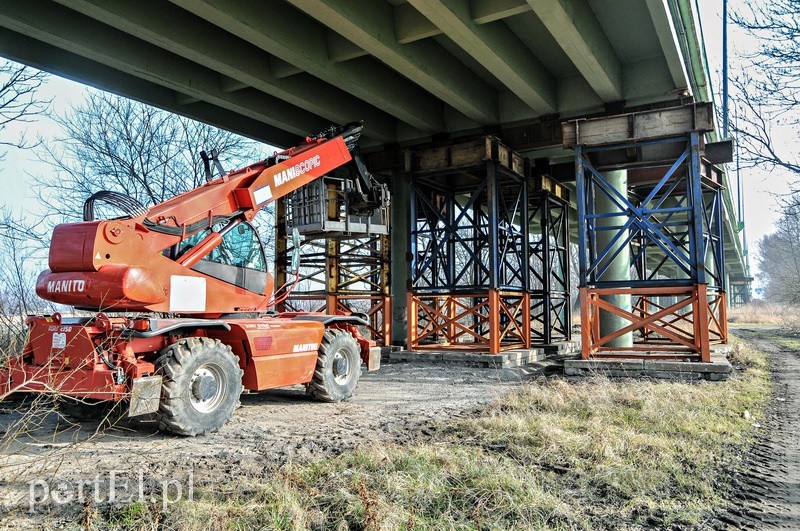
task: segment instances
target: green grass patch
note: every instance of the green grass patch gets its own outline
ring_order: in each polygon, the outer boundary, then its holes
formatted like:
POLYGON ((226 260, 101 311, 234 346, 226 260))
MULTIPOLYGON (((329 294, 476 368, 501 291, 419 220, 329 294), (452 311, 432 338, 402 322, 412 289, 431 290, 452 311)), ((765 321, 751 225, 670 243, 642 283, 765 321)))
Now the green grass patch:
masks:
POLYGON ((779 343, 785 347, 790 350, 800 351, 800 339, 789 338, 785 337, 778 338, 779 343))
MULTIPOLYGON (((732 355, 734 364, 742 368, 730 381, 690 383, 592 380, 573 384, 556 378, 529 384, 501 399, 476 418, 442 425, 434 438, 403 446, 384 444, 348 451, 337 457, 286 465, 270 477, 242 479, 228 486, 198 486, 194 500, 175 504, 163 515, 163 525, 202 529, 478 529, 597 529, 651 527, 670 528, 702 527, 725 502, 727 483, 755 429, 751 426, 761 418, 770 391, 766 356, 739 343, 732 355)), ((103 524, 121 528, 153 526, 140 519, 149 511, 123 508, 120 517, 108 516, 103 524)))

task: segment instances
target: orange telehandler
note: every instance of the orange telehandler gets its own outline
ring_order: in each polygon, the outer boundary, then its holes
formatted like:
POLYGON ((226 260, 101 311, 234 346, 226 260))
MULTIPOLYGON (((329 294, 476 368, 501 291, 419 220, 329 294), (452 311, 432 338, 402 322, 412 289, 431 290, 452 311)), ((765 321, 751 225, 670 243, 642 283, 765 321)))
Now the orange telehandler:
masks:
MULTIPOLYGON (((251 222, 260 209, 332 171, 348 171, 353 178, 349 204, 362 213, 388 204, 388 191, 367 172, 357 148, 363 124, 353 123, 310 136, 299 145, 251 166, 212 178, 212 167, 222 168, 216 159, 203 153, 207 183, 148 209, 130 197, 112 192, 96 192, 84 205, 84 222, 60 224, 54 229, 49 252, 49 269, 40 274, 35 288, 39 297, 93 313, 93 317, 29 316, 26 322, 30 336, 21 356, 10 358, 0 372, 0 398, 15 393, 50 393, 62 396, 76 416, 119 403, 125 404, 128 416, 154 415, 161 429, 186 436, 215 432, 232 417, 244 389, 255 391, 304 383, 308 394, 322 401, 337 402, 353 396, 364 362, 369 371, 380 367, 380 349, 359 334, 359 326, 367 324, 357 315, 332 315, 313 313, 268 313, 268 309, 291 292, 292 284, 275 289, 261 242, 251 222), (94 220, 99 205, 124 213, 113 219, 94 220)), ((292 265, 297 278, 297 254, 292 265)))

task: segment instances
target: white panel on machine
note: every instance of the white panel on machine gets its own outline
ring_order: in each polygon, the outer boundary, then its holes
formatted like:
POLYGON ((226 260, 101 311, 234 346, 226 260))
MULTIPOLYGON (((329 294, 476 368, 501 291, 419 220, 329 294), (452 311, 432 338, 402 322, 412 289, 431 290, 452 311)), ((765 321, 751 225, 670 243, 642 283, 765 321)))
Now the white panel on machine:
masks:
POLYGON ((170 312, 181 312, 206 311, 206 279, 201 277, 173 275, 170 281, 170 312))

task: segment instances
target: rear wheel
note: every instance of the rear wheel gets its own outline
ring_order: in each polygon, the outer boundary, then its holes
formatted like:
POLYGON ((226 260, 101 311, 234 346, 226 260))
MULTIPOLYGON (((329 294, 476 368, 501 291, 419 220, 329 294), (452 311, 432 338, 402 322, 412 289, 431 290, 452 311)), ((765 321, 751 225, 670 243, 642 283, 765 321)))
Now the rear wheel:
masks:
POLYGON ((359 344, 352 335, 342 330, 334 329, 327 329, 324 334, 320 347, 313 380, 307 385, 307 393, 314 398, 326 402, 338 402, 349 399, 355 392, 361 372, 361 361, 359 344))
POLYGON ((158 372, 164 377, 160 404, 157 416, 160 429, 181 435, 191 436, 210 433, 219 430, 232 416, 235 409, 240 405, 239 399, 243 390, 242 379, 243 372, 239 366, 238 358, 234 356, 229 346, 215 339, 200 337, 182 339, 164 349, 156 363, 158 372))

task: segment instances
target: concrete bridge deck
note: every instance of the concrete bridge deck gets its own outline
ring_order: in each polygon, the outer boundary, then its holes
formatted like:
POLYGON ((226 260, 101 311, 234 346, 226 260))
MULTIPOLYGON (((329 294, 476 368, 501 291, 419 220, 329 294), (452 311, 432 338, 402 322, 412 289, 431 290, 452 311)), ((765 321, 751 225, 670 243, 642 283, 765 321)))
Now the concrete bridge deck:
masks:
MULTIPOLYGON (((286 0, 28 0, 0 0, 0 55, 282 147, 296 142, 298 137, 336 122, 364 119, 368 128, 364 146, 375 150, 491 131, 524 155, 568 163, 572 154, 561 147, 562 119, 665 105, 688 98, 705 103, 712 100, 697 17, 690 0, 286 0)), ((745 276, 736 212, 726 194, 728 235, 728 266, 731 276, 745 276)))

